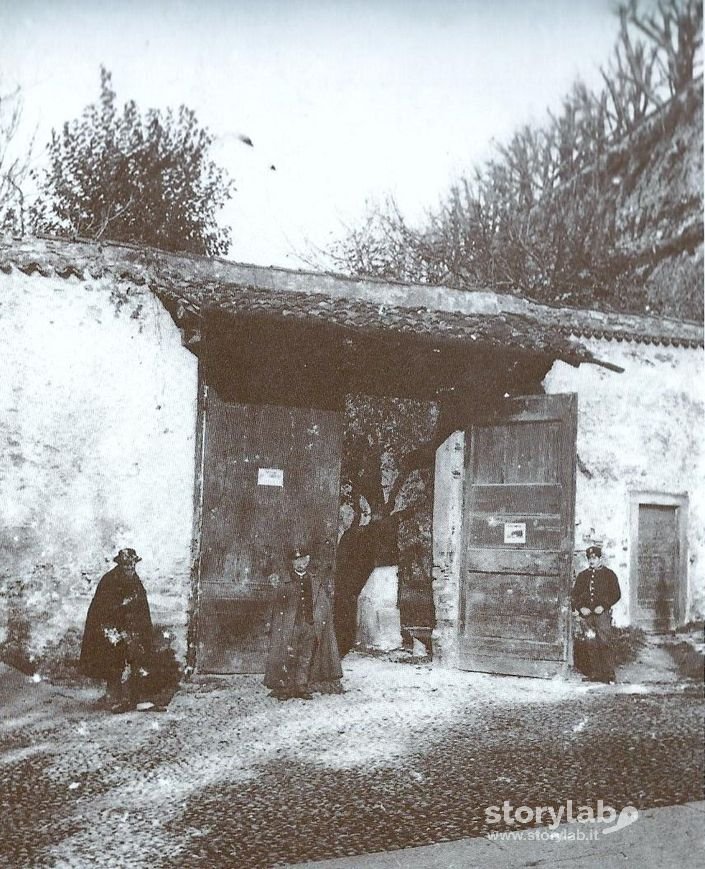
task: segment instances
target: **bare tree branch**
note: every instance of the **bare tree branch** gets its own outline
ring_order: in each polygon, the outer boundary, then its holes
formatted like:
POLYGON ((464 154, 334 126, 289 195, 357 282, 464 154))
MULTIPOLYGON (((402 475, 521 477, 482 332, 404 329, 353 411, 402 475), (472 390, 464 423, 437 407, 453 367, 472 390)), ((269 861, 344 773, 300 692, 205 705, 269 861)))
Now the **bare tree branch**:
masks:
POLYGON ((29 177, 33 142, 22 148, 18 140, 23 107, 20 87, 5 93, 0 93, 0 230, 4 229, 15 233, 24 234, 25 226, 25 197, 24 188, 29 177))

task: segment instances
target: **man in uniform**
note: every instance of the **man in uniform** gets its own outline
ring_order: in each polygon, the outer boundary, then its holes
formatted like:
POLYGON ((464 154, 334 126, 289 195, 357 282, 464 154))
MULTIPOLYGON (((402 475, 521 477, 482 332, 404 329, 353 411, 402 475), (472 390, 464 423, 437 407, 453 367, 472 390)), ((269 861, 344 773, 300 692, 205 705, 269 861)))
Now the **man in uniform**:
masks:
POLYGON ((341 693, 342 671, 334 632, 331 581, 310 569, 311 554, 308 547, 301 545, 289 553, 289 569, 281 582, 275 579, 277 585, 270 630, 270 639, 264 684, 272 690, 272 695, 281 701, 293 698, 311 699, 313 690, 330 693, 341 693))
POLYGON ((575 666, 591 681, 614 682, 615 678, 613 654, 611 649, 612 633, 612 618, 611 609, 621 596, 617 575, 602 563, 602 548, 598 545, 592 545, 585 549, 589 567, 578 574, 572 593, 572 604, 574 612, 579 618, 580 636, 575 636, 574 655, 575 666))

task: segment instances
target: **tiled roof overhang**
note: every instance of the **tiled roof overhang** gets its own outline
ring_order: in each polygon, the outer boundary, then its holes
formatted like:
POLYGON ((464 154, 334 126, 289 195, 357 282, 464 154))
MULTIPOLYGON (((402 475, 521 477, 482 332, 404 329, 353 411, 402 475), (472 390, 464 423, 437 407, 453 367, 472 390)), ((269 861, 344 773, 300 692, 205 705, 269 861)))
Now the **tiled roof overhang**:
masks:
POLYGON ((227 260, 161 252, 136 246, 37 238, 0 242, 0 272, 16 268, 25 273, 83 278, 111 277, 117 280, 147 287, 160 298, 180 326, 197 329, 200 322, 259 319, 307 323, 352 334, 408 336, 442 346, 454 345, 483 346, 497 350, 508 349, 560 359, 574 365, 586 362, 621 369, 596 357, 580 338, 596 338, 689 347, 703 346, 703 325, 673 320, 541 305, 514 295, 349 278, 336 275, 241 264, 227 260))

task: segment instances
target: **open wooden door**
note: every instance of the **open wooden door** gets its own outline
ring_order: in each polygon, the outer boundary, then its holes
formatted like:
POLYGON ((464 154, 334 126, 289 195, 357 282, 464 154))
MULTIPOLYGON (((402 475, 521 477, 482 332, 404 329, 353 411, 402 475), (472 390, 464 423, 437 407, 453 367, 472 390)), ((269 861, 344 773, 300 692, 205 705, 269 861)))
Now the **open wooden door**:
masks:
POLYGON ((268 640, 269 621, 274 590, 268 575, 286 568, 286 554, 298 540, 312 544, 318 569, 332 576, 338 525, 342 420, 339 412, 266 405, 241 405, 224 403, 211 386, 207 394, 205 416, 197 665, 200 671, 214 673, 264 673, 268 640))
POLYGON ((501 418, 472 427, 467 434, 462 578, 460 608, 459 666, 464 669, 509 674, 548 677, 565 671, 568 663, 574 522, 577 397, 573 395, 536 396, 507 399, 501 418))

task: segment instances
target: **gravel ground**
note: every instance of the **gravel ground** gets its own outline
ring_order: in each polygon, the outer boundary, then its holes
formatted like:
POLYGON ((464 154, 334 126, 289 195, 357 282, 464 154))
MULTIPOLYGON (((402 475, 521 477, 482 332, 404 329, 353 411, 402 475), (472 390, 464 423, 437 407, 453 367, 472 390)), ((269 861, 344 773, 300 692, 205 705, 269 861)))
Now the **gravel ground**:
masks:
POLYGON ((703 799, 702 693, 679 685, 606 687, 573 682, 517 679, 391 663, 352 655, 345 662, 347 694, 281 703, 268 698, 257 677, 212 678, 185 686, 165 713, 133 713, 117 716, 90 710, 96 694, 85 688, 25 687, 4 705, 0 734, 1 853, 7 866, 252 867, 278 865, 438 842, 487 832, 483 809, 510 799, 513 805, 595 805, 598 799, 618 809, 628 804, 643 808, 703 799))

